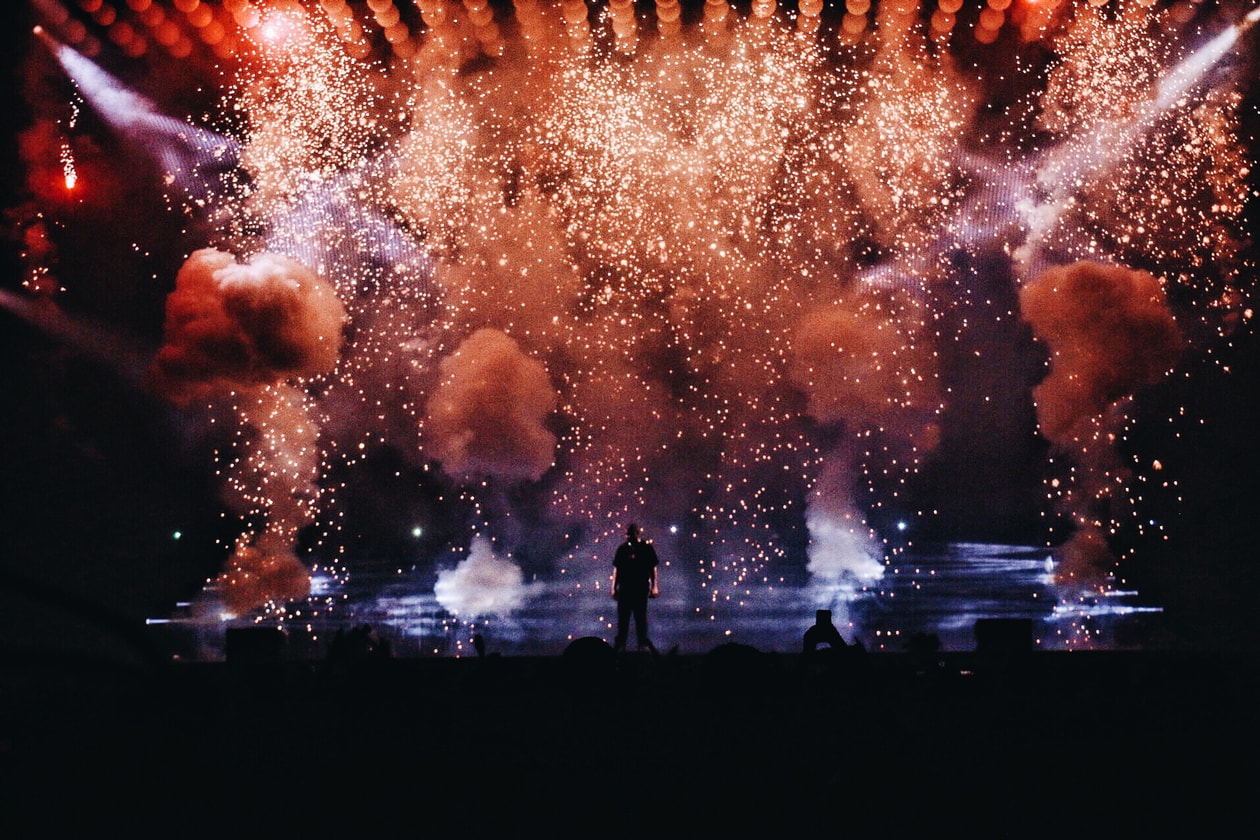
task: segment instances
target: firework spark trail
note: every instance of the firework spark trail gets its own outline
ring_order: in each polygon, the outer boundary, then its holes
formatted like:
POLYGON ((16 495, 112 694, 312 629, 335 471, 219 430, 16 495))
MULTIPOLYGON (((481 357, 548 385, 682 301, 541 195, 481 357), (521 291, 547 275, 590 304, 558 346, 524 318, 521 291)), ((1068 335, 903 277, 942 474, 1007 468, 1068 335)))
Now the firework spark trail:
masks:
MULTIPOLYGON (((1153 131, 1159 121, 1178 109, 1185 109, 1203 99, 1192 95, 1205 83, 1210 72, 1229 55, 1243 33, 1250 28, 1255 9, 1243 22, 1228 27, 1156 79, 1153 57, 1145 57, 1145 73, 1130 69, 1126 74, 1137 78, 1126 81, 1123 68, 1105 84, 1138 83, 1139 90, 1154 81, 1154 92, 1148 90, 1133 114, 1131 103, 1117 116, 1102 115, 1034 162, 1033 183, 1020 202, 1021 217, 1029 233, 1015 254, 1024 278, 1030 278, 1049 264, 1042 249, 1061 232, 1061 223, 1073 197, 1084 184, 1101 182, 1109 171, 1120 166, 1143 138, 1153 131)), ((1137 21, 1118 24, 1108 29, 1134 45, 1127 50, 1116 50, 1120 55, 1140 55, 1149 48, 1137 21)), ((1098 91, 1100 101, 1115 101, 1119 91, 1098 91)), ((1098 50, 1094 38, 1082 41, 1081 49, 1098 50)), ((1090 89, 1088 81, 1081 88, 1090 89)))
MULTIPOLYGON (((1253 26, 1257 8, 1242 21, 1223 30, 1163 74, 1158 74, 1144 15, 1130 15, 1117 24, 1104 24, 1100 13, 1084 12, 1087 37, 1078 37, 1059 67, 1075 62, 1093 62, 1100 52, 1142 62, 1145 73, 1110 66, 1088 69, 1063 87, 1060 96, 1072 98, 1069 110, 1076 124, 1064 129, 1064 141, 1023 159, 993 158, 967 151, 958 116, 951 121, 954 142, 938 147, 933 158, 948 158, 958 167, 965 183, 951 196, 943 181, 931 197, 930 205, 953 197, 957 211, 941 213, 945 221, 931 227, 937 237, 916 247, 902 248, 900 260, 874 266, 862 276, 863 283, 875 288, 894 287, 914 293, 921 291, 923 279, 940 275, 943 257, 953 251, 972 251, 998 246, 1013 250, 1021 280, 1027 281, 1052 264, 1066 250, 1088 251, 1082 246, 1059 241, 1074 234, 1062 223, 1083 185, 1100 182, 1134 153, 1136 147, 1157 128, 1157 123, 1179 109, 1186 110, 1203 100, 1210 73, 1229 55, 1242 35, 1253 26), (1109 33, 1111 49, 1100 50, 1098 31, 1109 33), (1124 109, 1105 103, 1126 102, 1124 109)), ((1052 89, 1042 98, 1048 112, 1056 102, 1052 89)), ((897 125, 913 125, 913 120, 902 118, 897 125)))
MULTIPOLYGON (((1075 182, 1130 161, 1146 135, 1161 135, 1162 117, 1233 44, 1223 36, 1175 68, 1141 112, 1070 128, 1048 152, 975 157, 977 93, 946 51, 931 50, 908 16, 882 12, 873 40, 841 57, 779 25, 765 9, 746 20, 705 9, 704 38, 662 17, 657 35, 613 21, 617 49, 602 53, 598 24, 522 1, 515 17, 529 41, 499 47, 458 8, 430 2, 421 9, 430 28, 413 57, 392 67, 350 58, 324 18, 286 7, 284 26, 265 29, 225 95, 225 105, 247 119, 240 143, 156 114, 148 105, 118 129, 176 139, 247 175, 211 201, 221 243, 242 256, 276 251, 302 261, 337 288, 351 324, 335 371, 290 381, 304 395, 302 416, 279 411, 318 438, 319 469, 286 472, 274 447, 244 439, 224 459, 257 485, 294 484, 293 498, 321 500, 319 545, 343 562, 350 536, 342 533, 337 501, 353 491, 355 470, 386 448, 417 469, 446 468, 450 517, 467 516, 465 535, 488 535, 477 556, 509 555, 529 509, 535 533, 553 531, 554 564, 588 589, 600 587, 608 544, 633 517, 693 569, 714 612, 787 573, 808 541, 809 571, 841 588, 878 577, 889 557, 865 517, 875 505, 892 505, 931 455, 945 403, 936 373, 939 308, 968 306, 926 292, 948 273, 950 252, 1025 247, 1038 260, 1089 255, 1074 243, 1091 239, 1075 182), (461 447, 501 410, 485 400, 474 413, 442 409, 440 395, 483 393, 477 370, 546 371, 546 383, 529 373, 528 404, 559 407, 542 428, 536 416, 520 426, 519 447, 469 458, 461 447), (557 442, 550 463, 534 451, 550 434, 557 442), (1103 167, 1095 154, 1102 135, 1114 140, 1103 167), (478 354, 516 361, 485 368, 478 354)), ((1202 223, 1190 216, 1147 247, 1179 256, 1181 235, 1241 211, 1240 176, 1222 151, 1238 146, 1228 117, 1237 100, 1207 98, 1166 133, 1217 131, 1203 148, 1185 143, 1185 169, 1211 171, 1222 209, 1202 223)), ((1042 110, 1097 97, 1101 75, 1063 73, 1039 97, 1042 110)), ((1086 25, 1116 36, 1119 54, 1146 68, 1150 34, 1083 17, 1086 25)), ((163 157, 177 187, 193 194, 221 174, 163 157)), ((309 506, 277 521, 309 523, 317 512, 309 506)), ((89 84, 84 95, 108 112, 111 100, 89 84)), ((275 526, 265 540, 292 540, 294 528, 275 526)), ((69 60, 71 76, 91 76, 92 64, 69 60)), ((244 400, 236 408, 245 426, 256 411, 244 400)))
POLYGON ((41 30, 36 31, 90 104, 114 129, 140 144, 155 157, 172 186, 187 200, 204 208, 232 186, 231 174, 239 163, 240 144, 234 139, 161 113, 155 103, 130 90, 117 79, 67 45, 59 43, 41 30))

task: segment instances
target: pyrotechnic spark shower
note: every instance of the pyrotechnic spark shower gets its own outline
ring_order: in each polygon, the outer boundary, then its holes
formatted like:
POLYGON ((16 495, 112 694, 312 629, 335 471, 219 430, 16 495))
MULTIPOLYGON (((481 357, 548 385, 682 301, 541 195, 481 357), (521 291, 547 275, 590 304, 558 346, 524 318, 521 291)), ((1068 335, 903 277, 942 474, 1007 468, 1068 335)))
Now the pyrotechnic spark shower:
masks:
MULTIPOLYGON (((1053 446, 1046 510, 1070 523, 1045 535, 1090 559, 1065 565, 1077 581, 1104 590, 1116 565, 1110 540, 1142 516, 1117 449, 1133 395, 1249 317, 1253 268, 1244 261, 1249 166, 1240 129, 1241 94, 1227 61, 1258 14, 1217 26, 1150 3, 936 3, 848 1, 842 14, 807 1, 792 9, 757 0, 746 15, 716 0, 695 7, 518 0, 510 7, 423 0, 413 9, 391 0, 205 4, 190 0, 158 16, 159 3, 129 3, 138 19, 120 45, 157 42, 176 56, 194 31, 218 56, 225 130, 166 116, 68 45, 52 47, 86 100, 118 131, 144 143, 165 170, 174 208, 190 218, 189 281, 208 252, 221 266, 291 265, 252 286, 222 274, 206 275, 192 301, 210 354, 203 364, 165 370, 164 382, 235 418, 219 464, 241 525, 221 585, 248 592, 234 607, 282 614, 297 591, 294 563, 344 577, 365 540, 346 516, 373 464, 388 460, 414 480, 417 500, 391 502, 439 524, 447 543, 427 546, 439 564, 475 549, 483 568, 530 568, 589 591, 603 587, 612 545, 632 519, 658 538, 704 615, 756 601, 758 591, 807 574, 844 592, 876 584, 904 547, 880 522, 933 517, 915 506, 914 485, 933 456, 954 397, 939 368, 948 345, 983 344, 989 321, 1022 317, 972 300, 958 265, 981 259, 1038 314, 1030 327, 1049 350, 1048 376, 1035 394, 1042 432, 1053 446), (1108 365, 1147 348, 1152 323, 1169 342, 1152 369, 1108 365), (345 315, 340 342, 311 314, 334 296, 345 315), (1023 90, 1008 102, 990 93, 1005 82, 1023 90), (968 61, 1002 48, 1014 62, 968 61), (1087 332, 1090 320, 1111 324, 1106 337, 1087 332)), ((168 304, 165 353, 188 357, 175 326, 187 313, 168 304)))

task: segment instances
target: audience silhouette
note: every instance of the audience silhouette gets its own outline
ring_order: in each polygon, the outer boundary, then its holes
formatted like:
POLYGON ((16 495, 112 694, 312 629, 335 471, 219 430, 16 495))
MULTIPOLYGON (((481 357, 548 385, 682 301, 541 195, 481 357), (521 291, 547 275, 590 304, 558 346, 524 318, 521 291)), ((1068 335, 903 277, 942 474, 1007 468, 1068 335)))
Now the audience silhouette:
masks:
POLYGON ((803 652, 807 654, 817 651, 821 647, 840 649, 846 647, 846 643, 837 629, 832 622, 832 612, 828 609, 817 609, 815 624, 806 630, 803 639, 803 652))

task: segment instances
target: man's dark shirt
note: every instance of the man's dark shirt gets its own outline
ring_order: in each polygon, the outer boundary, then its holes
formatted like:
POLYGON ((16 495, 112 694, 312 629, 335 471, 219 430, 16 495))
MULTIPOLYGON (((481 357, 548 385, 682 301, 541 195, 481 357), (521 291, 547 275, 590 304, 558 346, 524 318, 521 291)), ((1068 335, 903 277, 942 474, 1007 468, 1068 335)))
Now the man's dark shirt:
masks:
POLYGON ((652 573, 658 564, 658 557, 651 543, 641 540, 628 540, 617 549, 614 560, 614 567, 617 572, 618 599, 629 602, 646 601, 650 592, 650 582, 652 573))

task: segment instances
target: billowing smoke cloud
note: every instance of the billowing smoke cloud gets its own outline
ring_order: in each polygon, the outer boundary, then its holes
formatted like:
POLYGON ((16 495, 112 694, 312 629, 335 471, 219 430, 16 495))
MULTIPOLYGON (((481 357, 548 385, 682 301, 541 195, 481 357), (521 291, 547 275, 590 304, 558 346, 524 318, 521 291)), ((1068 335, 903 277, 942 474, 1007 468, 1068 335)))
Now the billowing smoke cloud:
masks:
POLYGON ((880 559, 880 552, 864 519, 853 500, 855 479, 848 467, 847 458, 838 458, 829 461, 811 494, 806 516, 806 523, 810 533, 807 569, 816 580, 829 583, 838 583, 855 577, 859 582, 875 580, 882 576, 884 567, 880 559))
POLYGON ((933 365, 930 353, 917 348, 912 333, 894 319, 878 313, 839 305, 818 310, 802 319, 795 336, 789 374, 793 382, 807 395, 809 413, 822 423, 842 422, 856 429, 893 423, 912 433, 916 426, 925 431, 937 409, 933 365))
POLYGON ((552 466, 557 439, 544 425, 548 415, 556 409, 557 397, 542 363, 525 355, 515 340, 501 331, 487 328, 476 331, 440 364, 442 380, 428 401, 425 428, 432 453, 450 476, 465 477, 481 475, 511 480, 537 480, 552 466))
POLYGON ((1071 472, 1052 481, 1051 488, 1058 507, 1071 517, 1075 530, 1060 551, 1059 580, 1088 586, 1100 583, 1115 564, 1102 529, 1104 523, 1116 521, 1115 496, 1127 481, 1128 473, 1117 457, 1115 443, 1131 398, 1141 388, 1155 383, 1177 362, 1184 344, 1159 281, 1147 272, 1086 261, 1046 270, 1019 292, 1023 316, 1050 351, 1050 372, 1033 392, 1040 432, 1075 465, 1071 472))
POLYGON ((489 539, 479 535, 472 540, 468 557, 454 568, 439 571, 434 590, 438 602, 447 610, 465 616, 509 613, 523 606, 531 594, 532 586, 525 583, 522 570, 514 562, 496 556, 489 539))
POLYGON ((337 364, 346 312, 331 286, 298 261, 276 254, 260 254, 247 264, 238 264, 231 254, 208 248, 195 251, 178 272, 175 289, 167 299, 164 342, 154 361, 152 373, 157 390, 179 405, 229 389, 281 382, 292 377, 329 373, 337 364))
POLYGON ((239 616, 272 600, 280 603, 309 595, 309 573, 292 548, 299 530, 314 521, 319 491, 318 428, 302 391, 283 383, 290 378, 331 373, 339 358, 346 312, 331 286, 302 264, 285 256, 265 253, 242 265, 230 254, 209 248, 194 252, 178 273, 175 289, 167 299, 164 342, 149 371, 156 390, 180 406, 232 390, 240 392, 234 407, 247 434, 233 444, 239 448, 229 471, 228 489, 248 522, 219 581, 225 606, 239 616))
POLYGON ((1073 582, 1089 585, 1102 579, 1113 569, 1115 558, 1107 542, 1106 536, 1100 528, 1092 524, 1079 527, 1060 548, 1058 554, 1059 563, 1055 577, 1061 582, 1073 582))
MULTIPOLYGON (((809 413, 821 423, 843 423, 849 437, 864 431, 890 432, 893 444, 912 455, 933 450, 940 435, 935 420, 939 405, 931 355, 917 348, 911 330, 879 312, 836 305, 815 311, 803 319, 795 335, 789 377, 807 396, 809 413)), ((863 580, 877 579, 883 571, 878 548, 854 499, 856 480, 847 446, 840 446, 830 453, 825 468, 811 492, 805 520, 811 535, 808 570, 821 580, 836 581, 848 575, 863 580)))
POLYGON ((1081 424, 1104 413, 1108 405, 1158 381, 1177 361, 1185 345, 1158 279, 1146 272, 1085 261, 1046 270, 1019 292, 1022 314, 1040 340, 1048 345, 1051 356, 1049 375, 1034 390, 1038 422, 1044 436, 1056 445, 1069 446, 1082 430, 1081 424))
POLYGON ((244 536, 239 541, 226 570, 220 578, 221 598, 228 611, 237 616, 245 615, 270 601, 281 603, 306 598, 310 593, 310 573, 290 546, 269 537, 256 544, 249 544, 244 536))

